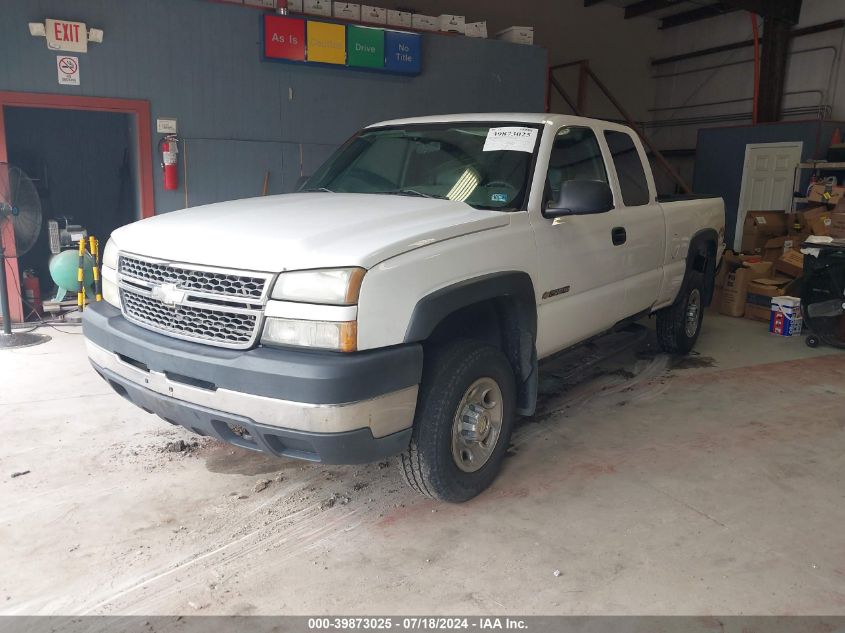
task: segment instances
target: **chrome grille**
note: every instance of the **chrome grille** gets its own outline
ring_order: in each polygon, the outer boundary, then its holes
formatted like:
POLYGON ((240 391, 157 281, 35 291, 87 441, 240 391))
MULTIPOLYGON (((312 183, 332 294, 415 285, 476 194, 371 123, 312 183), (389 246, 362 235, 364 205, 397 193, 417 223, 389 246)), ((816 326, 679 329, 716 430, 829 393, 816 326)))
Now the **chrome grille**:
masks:
POLYGON ((264 273, 213 268, 170 262, 121 253, 118 264, 118 280, 124 316, 134 323, 173 337, 229 348, 245 349, 255 344, 260 333, 264 306, 273 276, 264 273))
POLYGON ((197 339, 232 347, 249 347, 257 336, 260 312, 248 313, 222 311, 218 309, 196 307, 195 305, 182 305, 170 306, 152 297, 122 287, 121 297, 124 313, 130 319, 153 329, 172 334, 182 338, 197 339))
POLYGON ((253 276, 248 274, 223 271, 200 270, 166 262, 158 262, 121 255, 119 259, 118 271, 124 275, 145 281, 160 284, 174 284, 180 289, 237 298, 259 300, 263 298, 267 281, 267 277, 253 276))

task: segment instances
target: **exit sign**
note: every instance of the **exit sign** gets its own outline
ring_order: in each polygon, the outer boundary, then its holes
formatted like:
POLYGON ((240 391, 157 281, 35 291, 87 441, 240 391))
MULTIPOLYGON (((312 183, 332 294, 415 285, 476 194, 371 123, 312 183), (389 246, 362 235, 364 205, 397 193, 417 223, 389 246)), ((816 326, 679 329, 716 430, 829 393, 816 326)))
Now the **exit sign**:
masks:
POLYGON ((45 19, 45 33, 49 50, 54 50, 74 52, 87 52, 87 44, 88 42, 86 24, 81 22, 75 22, 51 19, 45 19))

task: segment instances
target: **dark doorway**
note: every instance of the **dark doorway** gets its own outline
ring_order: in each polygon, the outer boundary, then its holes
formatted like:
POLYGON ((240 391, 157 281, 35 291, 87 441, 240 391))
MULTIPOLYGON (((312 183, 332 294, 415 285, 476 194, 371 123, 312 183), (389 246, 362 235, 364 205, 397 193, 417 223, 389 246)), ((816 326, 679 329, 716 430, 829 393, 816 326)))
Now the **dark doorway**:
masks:
POLYGON ((73 224, 82 226, 104 246, 112 231, 141 217, 137 185, 137 159, 138 155, 136 122, 133 114, 116 112, 8 106, 4 108, 5 135, 8 162, 19 167, 33 179, 42 202, 43 226, 38 241, 33 248, 19 259, 19 270, 33 270, 39 279, 44 300, 54 296, 55 289, 49 274, 48 264, 51 256, 47 223, 50 219, 67 219, 73 224))

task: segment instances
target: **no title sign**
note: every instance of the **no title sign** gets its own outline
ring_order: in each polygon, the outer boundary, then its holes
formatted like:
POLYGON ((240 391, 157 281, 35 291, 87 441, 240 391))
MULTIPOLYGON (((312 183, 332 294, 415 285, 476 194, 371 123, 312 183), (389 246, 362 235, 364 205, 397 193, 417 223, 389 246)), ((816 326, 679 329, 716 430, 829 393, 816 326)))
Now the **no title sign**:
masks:
POLYGON ((419 34, 353 25, 349 25, 267 14, 263 16, 263 46, 265 59, 305 63, 315 63, 410 75, 419 75, 421 71, 422 38, 419 34))

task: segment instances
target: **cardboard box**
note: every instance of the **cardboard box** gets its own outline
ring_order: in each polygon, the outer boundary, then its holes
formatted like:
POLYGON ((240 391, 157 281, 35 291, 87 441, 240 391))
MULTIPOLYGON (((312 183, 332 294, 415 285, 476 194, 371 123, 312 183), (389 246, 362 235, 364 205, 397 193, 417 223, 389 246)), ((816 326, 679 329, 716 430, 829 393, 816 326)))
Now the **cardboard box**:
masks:
POLYGON ((426 31, 438 31, 440 25, 438 17, 414 13, 412 16, 412 28, 417 30, 426 31))
POLYGON ((333 3, 333 15, 335 18, 352 21, 361 21, 361 4, 335 1, 333 3))
POLYGON ((747 287, 746 304, 744 313, 746 318, 769 322, 772 308, 771 303, 774 297, 785 295, 787 289, 795 280, 785 277, 773 277, 771 278, 758 278, 750 281, 747 287))
POLYGON ((509 28, 499 32, 496 35, 496 39, 507 41, 513 43, 532 45, 534 40, 534 31, 533 27, 521 26, 513 26, 509 28))
POLYGON ((721 313, 730 316, 739 317, 743 316, 746 307, 748 288, 751 281, 760 278, 764 278, 771 274, 772 265, 769 261, 751 264, 744 264, 733 271, 728 273, 723 286, 721 302, 719 308, 721 313))
POLYGON ((383 8, 369 5, 361 5, 361 21, 366 23, 379 24, 387 24, 387 10, 383 8))
POLYGON ((828 227, 829 235, 834 238, 839 239, 845 238, 845 212, 838 212, 834 211, 830 216, 830 224, 828 227))
POLYGON ((467 23, 465 29, 465 35, 469 37, 478 38, 488 38, 487 21, 481 21, 479 22, 467 23))
POLYGON ((329 0, 303 0, 303 12, 306 14, 315 15, 319 15, 328 17, 332 17, 332 2, 329 0))
POLYGON ((821 236, 825 236, 829 235, 830 227, 832 223, 831 212, 824 206, 819 206, 803 211, 803 220, 813 235, 821 236))
POLYGON ((772 297, 769 332, 773 334, 787 337, 800 335, 802 331, 802 327, 803 323, 801 309, 801 301, 798 297, 784 296, 772 297))
POLYGON ((248 6, 260 7, 270 9, 275 9, 277 5, 276 0, 244 0, 244 4, 248 6))
MULTIPOLYGON (((303 0, 287 0, 287 9, 289 13, 303 13, 303 0)), ((278 5, 281 6, 281 4, 278 5)))
POLYGON ((818 183, 811 186, 808 192, 808 200, 814 202, 821 202, 827 204, 836 204, 842 200, 845 193, 845 186, 841 186, 822 183, 818 183))
POLYGON ((794 250, 790 249, 783 254, 774 264, 775 270, 783 273, 793 278, 799 278, 803 276, 803 267, 804 255, 798 250, 794 250))
POLYGON ((761 254, 763 261, 775 262, 784 254, 789 250, 799 248, 803 240, 798 236, 787 235, 768 239, 762 250, 761 254))
POLYGON ((393 10, 387 10, 387 25, 396 26, 406 28, 412 28, 413 18, 413 14, 409 12, 393 10))
POLYGON ((787 234, 787 221, 786 214, 781 211, 761 211, 749 210, 746 215, 743 226, 741 249, 744 253, 760 253, 768 240, 774 237, 782 236, 787 234))
POLYGON ((466 16, 445 14, 441 14, 438 19, 439 21, 439 30, 442 32, 446 32, 460 34, 465 34, 466 26, 466 16))

